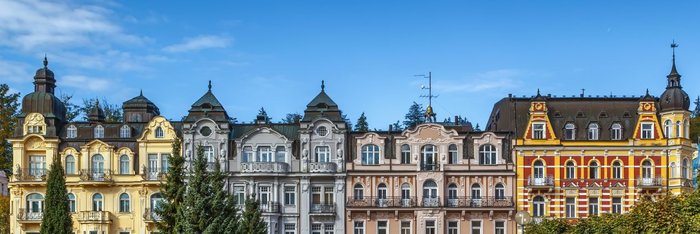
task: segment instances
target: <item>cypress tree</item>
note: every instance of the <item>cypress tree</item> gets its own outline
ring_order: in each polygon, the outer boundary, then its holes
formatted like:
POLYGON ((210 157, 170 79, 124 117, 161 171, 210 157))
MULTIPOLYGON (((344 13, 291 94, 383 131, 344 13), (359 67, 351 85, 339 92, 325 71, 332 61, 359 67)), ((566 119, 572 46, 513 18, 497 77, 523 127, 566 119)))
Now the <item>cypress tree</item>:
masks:
POLYGON ((173 145, 173 149, 172 156, 169 161, 168 170, 165 176, 166 182, 161 184, 161 193, 164 199, 164 200, 154 212, 162 219, 156 224, 161 233, 172 234, 182 233, 182 229, 178 229, 177 224, 178 215, 182 215, 181 205, 184 200, 184 195, 186 190, 185 181, 185 160, 180 153, 181 149, 181 143, 177 140, 173 145))
POLYGON ((44 215, 41 224, 40 234, 68 234, 72 232, 73 223, 68 204, 68 194, 65 183, 64 171, 59 158, 55 156, 48 175, 46 196, 44 201, 45 205, 43 212, 44 215))
POLYGON ((261 216, 261 212, 259 208, 259 203, 255 198, 254 194, 247 197, 244 210, 242 214, 242 219, 239 228, 239 233, 258 234, 263 234, 267 233, 267 227, 261 216))
POLYGON ((364 112, 363 111, 360 117, 359 117, 355 126, 354 131, 365 132, 369 131, 367 120, 367 119, 364 112))

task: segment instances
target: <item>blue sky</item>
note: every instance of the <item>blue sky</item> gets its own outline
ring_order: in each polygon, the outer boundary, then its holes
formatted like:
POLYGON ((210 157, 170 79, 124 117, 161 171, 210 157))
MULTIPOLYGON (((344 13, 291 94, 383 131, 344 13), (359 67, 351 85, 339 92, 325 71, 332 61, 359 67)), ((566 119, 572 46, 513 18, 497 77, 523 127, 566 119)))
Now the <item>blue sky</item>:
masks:
POLYGON ((53 1, 49 2, 0 0, 0 83, 8 83, 13 90, 25 94, 32 91, 32 78, 45 53, 58 80, 58 92, 73 94, 78 102, 83 98, 104 97, 112 103, 120 103, 138 94, 140 89, 159 106, 163 115, 178 120, 206 90, 207 80, 213 80, 213 90, 230 115, 244 121, 251 121, 260 107, 264 107, 275 121, 292 112, 302 112, 308 102, 319 92, 321 80, 326 80, 326 90, 353 122, 365 111, 371 128, 385 128, 390 123, 401 120, 412 102, 427 103, 419 87, 428 81, 413 75, 433 72, 435 94, 434 107, 440 121, 449 116, 462 115, 483 127, 495 102, 511 93, 518 95, 534 95, 537 89, 556 95, 578 95, 584 87, 586 95, 643 95, 646 88, 656 97, 663 92, 671 63, 670 42, 675 39, 680 46, 677 50, 677 63, 683 86, 694 100, 700 92, 700 32, 698 28, 700 3, 696 1, 661 2, 651 1, 625 2, 599 1, 493 1, 475 2, 453 1, 196 1, 53 1))

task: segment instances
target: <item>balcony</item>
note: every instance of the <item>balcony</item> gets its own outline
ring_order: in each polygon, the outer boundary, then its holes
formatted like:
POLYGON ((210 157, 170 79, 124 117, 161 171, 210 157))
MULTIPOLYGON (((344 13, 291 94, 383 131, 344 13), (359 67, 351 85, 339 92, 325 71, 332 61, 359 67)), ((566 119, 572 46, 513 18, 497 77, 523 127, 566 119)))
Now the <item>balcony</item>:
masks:
POLYGON ((335 163, 331 162, 313 162, 309 163, 309 172, 314 173, 335 173, 337 167, 335 163))
POLYGON ((416 206, 416 197, 409 197, 405 198, 399 197, 364 197, 360 199, 357 199, 353 197, 348 197, 346 203, 346 207, 367 208, 372 208, 370 207, 379 208, 408 208, 416 206))
POLYGON ((554 185, 554 181, 553 176, 544 176, 542 177, 529 177, 527 181, 527 187, 533 189, 552 189, 554 185))
POLYGON ((653 178, 643 178, 641 177, 636 179, 636 187, 640 189, 660 189, 662 186, 663 178, 659 177, 653 178))
POLYGON ((46 181, 47 177, 46 170, 43 168, 16 168, 15 173, 12 177, 14 182, 37 182, 46 181))
POLYGON ((22 208, 20 208, 17 216, 17 220, 21 223, 40 223, 43 217, 43 212, 31 212, 22 208))
POLYGON ((165 173, 163 169, 164 168, 152 167, 142 167, 142 171, 141 175, 143 179, 149 181, 153 181, 164 180, 165 178, 165 173))
POLYGON ((112 174, 111 170, 96 170, 90 169, 84 170, 86 169, 82 170, 81 170, 79 175, 81 180, 81 181, 102 182, 108 182, 112 181, 112 174))
POLYGON ((241 171, 245 173, 285 173, 289 172, 289 164, 282 162, 245 162, 241 164, 241 171))
POLYGON ((78 218, 79 222, 82 223, 87 223, 102 224, 111 223, 110 214, 108 211, 80 211, 78 218))
POLYGON ((259 209, 260 209, 262 213, 279 213, 280 211, 280 203, 278 202, 269 202, 265 203, 260 203, 259 205, 259 209))
POLYGON ((421 200, 421 207, 439 207, 441 206, 440 199, 439 197, 423 197, 421 200))
POLYGON ((514 203, 512 197, 505 197, 483 196, 478 198, 471 197, 467 197, 447 198, 445 202, 445 207, 450 208, 477 208, 486 207, 490 208, 507 207, 513 207, 514 203))
POLYGON ((311 204, 310 210, 310 214, 313 215, 335 215, 336 209, 335 203, 330 203, 332 204, 311 204))
POLYGON ((439 171, 439 164, 421 164, 420 169, 420 171, 439 171))
POLYGON ((157 222, 162 220, 162 218, 152 210, 148 208, 146 208, 144 213, 143 216, 143 217, 145 221, 150 223, 157 222))

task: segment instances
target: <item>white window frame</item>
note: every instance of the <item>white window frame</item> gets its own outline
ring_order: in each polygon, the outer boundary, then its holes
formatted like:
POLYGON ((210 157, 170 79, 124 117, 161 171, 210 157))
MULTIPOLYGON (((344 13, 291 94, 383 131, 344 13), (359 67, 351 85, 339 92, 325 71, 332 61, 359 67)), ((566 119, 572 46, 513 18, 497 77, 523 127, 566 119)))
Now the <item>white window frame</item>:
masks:
POLYGON ((354 220, 353 223, 353 234, 365 234, 365 222, 361 220, 354 220))
POLYGON ((612 126, 611 135, 611 139, 614 140, 621 140, 622 138, 622 128, 621 124, 617 123, 614 123, 612 126))
POLYGON ((565 124, 564 133, 564 140, 575 140, 576 138, 576 128, 575 124, 571 123, 567 123, 565 124))
POLYGON ((412 234, 412 221, 410 220, 400 220, 399 225, 400 230, 400 234, 412 234), (406 223, 408 223, 408 228, 402 225, 406 223))
POLYGON ((259 162, 272 162, 273 160, 273 152, 271 147, 269 146, 258 146, 257 150, 257 154, 256 161, 259 162))
POLYGON ((411 162, 411 150, 409 145, 407 144, 403 144, 401 147, 401 164, 410 164, 411 162))
POLYGON ((501 233, 508 233, 507 230, 508 230, 507 221, 505 220, 494 220, 494 233, 498 234, 498 230, 497 223, 501 222, 503 225, 503 232, 501 233))
POLYGON ((622 179, 623 177, 623 167, 621 161, 617 160, 614 160, 612 166, 612 178, 615 179, 622 179))
POLYGON ((66 137, 69 138, 77 138, 77 127, 74 125, 70 125, 67 129, 66 137))
POLYGON ((458 154, 458 149, 456 144, 450 144, 448 147, 448 164, 457 164, 458 162, 459 157, 458 154))
POLYGON ((447 234, 459 234, 460 232, 460 227, 459 229, 460 224, 459 220, 448 220, 447 223, 447 234), (457 225, 454 227, 452 227, 449 225, 453 223, 457 225))
POLYGON ((131 130, 129 126, 127 125, 123 125, 120 129, 120 137, 123 138, 127 138, 131 137, 131 130))
POLYGON ((532 125, 532 134, 531 138, 534 139, 545 139, 547 138, 546 133, 546 124, 543 122, 533 122, 532 125))
POLYGON ((570 160, 565 163, 565 178, 568 179, 576 179, 576 163, 572 160, 570 160))
POLYGON ((438 228, 437 220, 433 219, 425 219, 424 222, 425 230, 423 231, 427 234, 437 234, 438 232, 438 228), (427 231, 429 230, 428 222, 432 222, 432 226, 429 227, 432 227, 432 232, 427 231))
POLYGON ((285 186, 283 187, 284 191, 284 205, 287 206, 295 206, 296 204, 296 187, 294 186, 285 186))
POLYGON ((476 233, 477 234, 482 234, 483 232, 483 220, 477 219, 472 219, 474 220, 470 220, 470 232, 471 234, 475 234, 475 232, 474 231, 475 226, 474 225, 473 226, 474 222, 479 222, 478 231, 480 232, 476 233))
POLYGON ((640 129, 641 131, 641 139, 654 139, 654 123, 652 122, 642 122, 641 125, 640 129), (644 127, 648 127, 648 129, 647 129, 644 127))
POLYGON ((491 144, 486 144, 479 146, 479 164, 482 165, 493 165, 497 164, 498 152, 497 148, 493 145, 491 144))
POLYGON ((330 147, 328 146, 316 146, 315 149, 315 156, 316 162, 330 162, 330 147))
POLYGON ((377 223, 377 228, 376 233, 379 234, 381 228, 379 224, 381 223, 379 222, 384 222, 385 224, 384 228, 383 228, 385 232, 383 233, 389 234, 391 233, 389 229, 389 221, 385 219, 379 219, 375 222, 377 223))
POLYGON ((94 138, 104 138, 104 127, 100 125, 97 125, 94 129, 94 138))
POLYGON ((590 125, 589 123, 588 135, 588 139, 591 140, 598 140, 599 138, 599 125, 596 123, 591 123, 590 125))
POLYGON ((589 217, 594 215, 596 216, 600 215, 600 199, 597 197, 590 197, 588 200, 588 211, 589 217), (594 200, 595 198, 595 202, 593 202, 594 200))
POLYGON ((296 234, 296 223, 284 223, 283 225, 284 231, 283 229, 284 234, 296 234), (291 229, 288 229, 288 227, 291 227, 291 229))
POLYGON ((576 218, 577 214, 577 207, 576 198, 572 197, 566 197, 565 200, 565 217, 568 218, 576 218), (573 203, 569 203, 569 199, 573 199, 573 203))
POLYGON ((615 213, 620 214, 622 213, 622 203, 623 205, 622 197, 613 197, 611 200, 611 213, 615 213), (619 199, 619 203, 615 203, 616 198, 617 199, 619 199), (614 212, 617 210, 619 212, 614 212))

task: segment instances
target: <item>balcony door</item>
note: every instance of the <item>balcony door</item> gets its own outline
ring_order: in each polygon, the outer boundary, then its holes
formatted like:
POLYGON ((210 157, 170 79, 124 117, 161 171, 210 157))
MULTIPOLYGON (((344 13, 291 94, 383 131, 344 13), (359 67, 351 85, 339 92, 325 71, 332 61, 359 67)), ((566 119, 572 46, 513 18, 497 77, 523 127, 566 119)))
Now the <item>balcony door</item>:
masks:
POLYGON ((104 177, 104 158, 101 154, 96 154, 92 156, 92 175, 93 179, 98 180, 102 180, 104 177))
POLYGON ((423 188, 423 206, 435 207, 438 206, 438 188, 436 183, 432 180, 429 180, 424 183, 423 188))
POLYGON ((148 176, 151 178, 156 178, 158 174, 158 156, 155 154, 149 154, 148 157, 148 176))
POLYGON ((42 176, 45 174, 45 158, 44 156, 36 155, 32 155, 31 157, 30 155, 29 171, 29 175, 37 177, 42 176))
POLYGON ((388 203, 387 194, 387 186, 383 183, 382 183, 378 186, 377 193, 377 202, 379 207, 387 207, 388 203))
POLYGON ((403 207, 407 207, 411 206, 411 189, 409 184, 408 183, 404 183, 401 187, 401 204, 403 207))
POLYGON ((435 170, 436 168, 436 147, 433 145, 428 144, 428 145, 423 146, 421 154, 421 170, 430 171, 435 170))
POLYGON ((534 164, 534 169, 533 173, 534 183, 537 185, 543 185, 545 182, 544 170, 544 166, 541 160, 537 160, 534 164))

